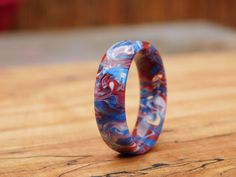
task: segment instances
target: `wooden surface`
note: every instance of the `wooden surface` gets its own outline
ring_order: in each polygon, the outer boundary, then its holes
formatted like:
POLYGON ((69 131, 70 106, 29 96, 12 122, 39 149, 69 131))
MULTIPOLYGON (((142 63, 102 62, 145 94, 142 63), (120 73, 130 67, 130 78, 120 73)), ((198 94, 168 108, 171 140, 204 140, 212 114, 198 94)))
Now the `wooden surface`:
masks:
MULTIPOLYGON (((94 81, 98 62, 82 63, 12 69, 1 69, 0 92, 0 177, 7 177, 55 177, 102 176, 180 176, 228 176, 232 177, 236 176, 236 77, 236 52, 223 52, 221 53, 201 53, 163 56, 168 78, 168 108, 164 131, 154 149, 145 155, 130 157, 121 156, 107 147, 102 140, 96 126, 93 107, 93 95, 94 81)), ((128 83, 127 100, 127 111, 130 127, 134 122, 137 111, 137 85, 137 79, 135 75, 135 69, 132 69, 128 83)))
POLYGON ((102 25, 127 24, 158 22, 189 20, 207 20, 229 26, 236 27, 236 15, 235 11, 236 5, 236 0, 190 0, 149 0, 148 2, 145 0, 100 0, 93 0, 89 1, 83 0, 52 0, 48 1, 30 0, 24 0, 17 17, 17 21, 15 27, 18 30, 28 30, 51 29, 78 27, 82 27, 102 25))

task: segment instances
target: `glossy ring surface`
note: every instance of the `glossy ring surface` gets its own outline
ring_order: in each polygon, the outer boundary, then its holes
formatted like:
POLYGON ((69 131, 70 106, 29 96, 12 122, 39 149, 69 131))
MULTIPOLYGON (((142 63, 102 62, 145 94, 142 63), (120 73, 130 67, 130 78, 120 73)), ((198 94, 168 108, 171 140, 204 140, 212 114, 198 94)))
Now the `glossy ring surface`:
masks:
POLYGON ((117 43, 110 47, 104 55, 99 66, 96 78, 95 89, 95 100, 94 100, 96 120, 101 135, 106 144, 115 151, 125 154, 130 154, 135 155, 144 153, 151 149, 155 144, 162 130, 166 112, 166 103, 167 95, 166 78, 162 60, 158 51, 154 46, 147 42, 126 40, 117 43), (135 127, 132 133, 130 133, 126 122, 125 105, 125 91, 128 73, 132 60, 134 60, 138 69, 140 85, 140 97, 139 110, 135 127))

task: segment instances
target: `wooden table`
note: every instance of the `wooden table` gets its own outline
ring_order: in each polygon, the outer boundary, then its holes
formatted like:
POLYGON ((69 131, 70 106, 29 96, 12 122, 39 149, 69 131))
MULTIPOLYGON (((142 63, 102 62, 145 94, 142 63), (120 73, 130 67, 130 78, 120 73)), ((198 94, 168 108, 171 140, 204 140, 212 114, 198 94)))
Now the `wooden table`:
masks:
MULTIPOLYGON (((0 92, 0 177, 46 177, 111 176, 198 176, 236 176, 236 52, 202 53, 174 55, 163 56, 168 78, 168 110, 163 132, 156 147, 145 155, 130 157, 121 156, 107 147, 102 140, 96 126, 93 107, 93 92, 95 75, 99 61, 35 67, 29 67, 13 69, 1 69, 0 92)), ((138 103, 138 84, 135 75, 135 69, 131 69, 127 94, 127 111, 130 127, 135 122, 138 103)))

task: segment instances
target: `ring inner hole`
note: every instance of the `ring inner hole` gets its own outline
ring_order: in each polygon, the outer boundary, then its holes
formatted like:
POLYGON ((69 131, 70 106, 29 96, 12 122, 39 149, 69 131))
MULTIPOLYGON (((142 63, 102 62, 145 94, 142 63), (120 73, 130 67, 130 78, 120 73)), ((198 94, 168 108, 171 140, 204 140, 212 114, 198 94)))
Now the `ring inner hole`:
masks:
POLYGON ((136 54, 133 60, 134 60, 136 64, 139 81, 138 80, 139 85, 139 89, 137 89, 139 92, 139 97, 138 95, 139 101, 136 103, 139 103, 138 114, 136 114, 136 121, 135 126, 132 133, 134 137, 138 136, 139 137, 146 138, 149 133, 150 127, 157 127, 160 123, 160 119, 158 115, 157 114, 155 107, 155 100, 158 96, 156 90, 155 92, 156 83, 155 78, 158 73, 156 65, 158 64, 150 60, 151 59, 146 56, 141 55, 143 54, 137 53, 139 54, 136 54))
POLYGON ((136 123, 137 117, 137 115, 139 111, 140 93, 140 87, 138 71, 136 65, 134 61, 131 64, 129 71, 129 74, 127 82, 125 97, 125 98, 126 118, 128 127, 131 133, 134 128, 136 123))

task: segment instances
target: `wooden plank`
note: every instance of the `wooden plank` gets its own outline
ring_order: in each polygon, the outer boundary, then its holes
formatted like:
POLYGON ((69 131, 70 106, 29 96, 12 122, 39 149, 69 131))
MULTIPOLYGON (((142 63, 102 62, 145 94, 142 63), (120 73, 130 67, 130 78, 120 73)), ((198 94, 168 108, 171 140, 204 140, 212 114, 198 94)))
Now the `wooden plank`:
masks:
MULTIPOLYGON (((168 111, 163 133, 160 138, 158 143, 148 154, 132 157, 122 156, 108 148, 102 140, 96 126, 93 107, 93 89, 98 62, 90 62, 12 69, 1 69, 0 90, 0 173, 1 177, 16 176, 20 177, 31 176, 39 177, 52 176, 64 177, 69 176, 178 176, 236 176, 236 108, 236 67, 236 52, 200 53, 163 56, 167 73, 168 83, 168 111)), ((138 83, 135 69, 132 65, 127 90, 127 111, 129 126, 134 124, 136 117, 138 102, 138 83)))
POLYGON ((83 27, 103 25, 131 24, 173 21, 188 20, 208 20, 230 26, 236 28, 236 15, 235 10, 236 4, 236 0, 190 0, 148 0, 150 1, 142 0, 97 0, 86 1, 82 0, 59 0, 42 1, 34 0, 24 1, 18 13, 15 26, 16 30, 28 30, 51 29, 78 27, 83 27))

